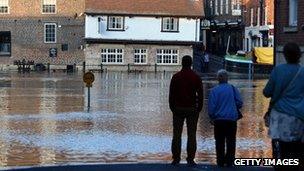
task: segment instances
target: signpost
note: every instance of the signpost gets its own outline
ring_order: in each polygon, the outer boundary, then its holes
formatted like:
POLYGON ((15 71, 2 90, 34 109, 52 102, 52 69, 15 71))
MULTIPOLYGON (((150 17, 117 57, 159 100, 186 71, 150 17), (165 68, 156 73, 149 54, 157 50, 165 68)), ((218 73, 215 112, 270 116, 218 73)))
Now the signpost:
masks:
POLYGON ((53 58, 57 57, 57 48, 50 48, 49 51, 49 57, 53 58))
POLYGON ((95 78, 94 74, 92 72, 88 72, 83 75, 83 80, 86 84, 86 86, 88 89, 88 108, 90 108, 90 89, 92 86, 93 81, 94 83, 95 78))

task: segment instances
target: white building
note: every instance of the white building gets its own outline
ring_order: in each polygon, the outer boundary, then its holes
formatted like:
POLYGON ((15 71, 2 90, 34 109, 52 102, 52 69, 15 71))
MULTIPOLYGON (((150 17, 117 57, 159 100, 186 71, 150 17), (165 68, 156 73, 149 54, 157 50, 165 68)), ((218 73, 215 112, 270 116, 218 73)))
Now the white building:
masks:
POLYGON ((143 70, 150 71, 155 70, 155 64, 157 70, 175 71, 181 68, 181 57, 185 55, 193 55, 192 45, 200 42, 200 22, 204 14, 202 0, 160 0, 156 1, 146 0, 118 0, 114 1, 110 0, 87 0, 86 5, 85 38, 86 44, 85 51, 86 63, 88 68, 101 68, 97 65, 103 64, 103 66, 109 70, 127 70, 129 65, 130 70, 143 70))

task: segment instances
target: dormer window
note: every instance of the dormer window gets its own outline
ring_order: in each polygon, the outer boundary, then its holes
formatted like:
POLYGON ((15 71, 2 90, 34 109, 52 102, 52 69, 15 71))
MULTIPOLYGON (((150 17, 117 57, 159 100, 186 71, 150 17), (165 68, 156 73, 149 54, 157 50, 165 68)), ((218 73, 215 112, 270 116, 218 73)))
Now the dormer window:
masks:
POLYGON ((9 12, 9 0, 0 0, 0 14, 8 14, 9 12))
POLYGON ((178 32, 179 30, 179 20, 178 18, 166 17, 167 18, 162 18, 162 32, 178 32))
POLYGON ((45 14, 55 14, 56 12, 56 0, 42 0, 42 13, 45 14))
POLYGON ((107 25, 108 25, 107 29, 110 31, 124 31, 124 19, 125 21, 124 17, 120 16, 108 16, 108 21, 107 25))

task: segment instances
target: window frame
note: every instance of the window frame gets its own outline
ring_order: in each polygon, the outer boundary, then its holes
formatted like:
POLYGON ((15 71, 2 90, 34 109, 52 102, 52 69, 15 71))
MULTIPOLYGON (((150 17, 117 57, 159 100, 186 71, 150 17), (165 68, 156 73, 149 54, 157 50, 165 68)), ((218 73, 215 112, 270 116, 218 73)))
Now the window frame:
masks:
POLYGON ((215 15, 219 15, 219 11, 218 7, 219 5, 219 1, 217 0, 215 0, 214 4, 215 8, 215 15))
POLYGON ((57 43, 57 23, 44 23, 44 43, 47 44, 57 43), (51 42, 47 41, 46 30, 46 26, 49 25, 54 25, 55 27, 54 26, 55 30, 55 34, 54 32, 55 38, 55 40, 51 42))
POLYGON ((229 0, 225 0, 225 14, 229 14, 229 0))
MULTIPOLYGON (((161 32, 178 33, 179 31, 179 18, 175 17, 162 17, 161 24, 161 32), (174 19, 172 20, 175 21, 175 20, 177 21, 176 24, 176 30, 174 29, 175 30, 167 29, 169 30, 165 29, 164 28, 164 20, 166 19, 170 19, 168 20, 174 19)), ((173 27, 175 23, 176 22, 174 22, 173 23, 173 27)), ((168 23, 171 24, 172 24, 172 23, 168 23)))
POLYGON ((210 10, 210 14, 213 15, 214 15, 214 7, 213 0, 210 0, 209 4, 210 10))
POLYGON ((55 1, 55 11, 53 12, 44 12, 44 1, 46 0, 41 0, 41 13, 44 14, 57 14, 57 0, 53 0, 55 1))
POLYGON ((125 64, 124 63, 124 49, 120 48, 103 48, 99 51, 101 52, 101 56, 100 54, 101 58, 102 64, 119 65, 125 64), (109 55, 115 55, 115 62, 109 62, 109 55), (118 55, 121 55, 121 62, 117 62, 118 60, 118 55), (103 61, 103 55, 106 55, 106 62, 103 61), (115 52, 109 52, 109 50, 115 50, 115 52), (121 50, 121 53, 116 52, 119 50, 121 50), (107 52, 103 52, 104 49, 107 52))
POLYGON ((148 54, 148 49, 144 48, 135 48, 133 51, 133 57, 134 61, 133 59, 135 65, 143 65, 147 64, 148 54), (141 61, 143 58, 145 62, 141 62, 136 62, 136 55, 138 55, 139 61, 141 61), (139 50, 140 52, 136 52, 136 50, 139 50), (146 52, 141 52, 143 51, 144 51, 146 52))
POLYGON ((177 49, 167 49, 169 48, 165 49, 156 49, 156 59, 155 63, 158 65, 179 65, 179 50, 177 49), (165 63, 164 60, 165 62, 164 56, 166 55, 170 57, 169 61, 170 60, 171 62, 169 63, 165 63), (173 56, 176 55, 176 63, 173 62, 173 56), (171 51, 171 53, 165 53, 166 50, 169 51, 171 51), (158 57, 161 56, 161 61, 160 63, 158 57), (173 53, 173 51, 175 51, 178 53, 173 53), (158 52, 161 51, 161 53, 158 52))
POLYGON ((125 31, 125 17, 123 16, 107 16, 107 31, 125 31), (121 28, 110 28, 110 18, 112 17, 117 18, 121 18, 121 23, 122 21, 121 25, 121 28))
MULTIPOLYGON (((7 0, 7 12, 0 12, 0 15, 10 14, 10 0, 7 0)), ((0 7, 4 7, 6 6, 2 6, 0 7)))
POLYGON ((220 15, 223 15, 224 13, 224 2, 223 1, 225 0, 220 0, 220 15))
POLYGON ((292 27, 297 27, 298 25, 299 14, 298 10, 299 10, 298 6, 299 2, 298 0, 289 0, 288 5, 289 3, 288 12, 288 25, 292 27))
POLYGON ((5 34, 5 33, 9 35, 9 42, 5 42, 5 41, 2 43, 8 43, 9 45, 9 53, 2 53, 4 54, 0 53, 0 57, 9 56, 9 58, 12 54, 12 36, 10 31, 0 31, 1 34, 5 34))

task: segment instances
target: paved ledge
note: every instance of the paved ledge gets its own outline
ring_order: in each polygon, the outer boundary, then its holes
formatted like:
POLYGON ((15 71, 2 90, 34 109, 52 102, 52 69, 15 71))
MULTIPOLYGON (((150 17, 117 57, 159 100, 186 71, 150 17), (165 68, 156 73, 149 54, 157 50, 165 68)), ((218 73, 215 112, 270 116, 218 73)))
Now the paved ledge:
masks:
POLYGON ((169 164, 102 164, 100 165, 84 165, 62 166, 53 166, 47 167, 27 168, 9 169, 9 171, 13 171, 11 170, 18 171, 206 171, 223 171, 265 171, 272 171, 273 169, 269 167, 240 167, 222 168, 212 165, 204 165, 200 164, 195 167, 189 167, 185 164, 182 164, 178 166, 172 166, 169 164))

